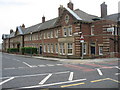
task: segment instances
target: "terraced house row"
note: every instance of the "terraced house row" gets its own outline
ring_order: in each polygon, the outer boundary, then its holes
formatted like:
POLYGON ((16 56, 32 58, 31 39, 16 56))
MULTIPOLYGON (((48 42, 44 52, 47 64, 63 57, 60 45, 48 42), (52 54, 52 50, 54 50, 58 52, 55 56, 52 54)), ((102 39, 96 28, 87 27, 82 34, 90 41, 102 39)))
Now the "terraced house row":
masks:
POLYGON ((47 21, 45 21, 45 16, 42 17, 42 22, 35 25, 29 27, 25 27, 25 25, 17 26, 16 31, 10 30, 10 34, 3 34, 2 38, 3 40, 3 50, 5 51, 9 48, 19 48, 19 51, 21 47, 37 47, 38 49, 38 55, 54 57, 67 58, 80 58, 83 56, 84 58, 99 57, 120 57, 120 29, 119 22, 120 20, 119 13, 114 14, 110 15, 107 15, 107 6, 104 1, 101 5, 101 17, 95 16, 96 15, 91 15, 79 9, 74 9, 74 4, 70 1, 67 5, 67 7, 63 7, 61 4, 59 8, 58 9, 58 17, 55 18, 47 21), (82 40, 85 42, 80 42, 80 40, 82 40))

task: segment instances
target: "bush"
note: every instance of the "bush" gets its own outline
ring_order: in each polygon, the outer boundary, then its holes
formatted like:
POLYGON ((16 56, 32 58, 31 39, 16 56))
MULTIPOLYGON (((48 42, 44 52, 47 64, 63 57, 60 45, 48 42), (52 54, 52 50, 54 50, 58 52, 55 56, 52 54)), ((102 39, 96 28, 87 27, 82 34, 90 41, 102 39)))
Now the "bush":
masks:
POLYGON ((33 47, 22 47, 21 50, 22 54, 37 54, 37 48, 33 47))
POLYGON ((8 47, 7 52, 11 53, 15 53, 20 51, 19 50, 18 48, 9 48, 8 47))

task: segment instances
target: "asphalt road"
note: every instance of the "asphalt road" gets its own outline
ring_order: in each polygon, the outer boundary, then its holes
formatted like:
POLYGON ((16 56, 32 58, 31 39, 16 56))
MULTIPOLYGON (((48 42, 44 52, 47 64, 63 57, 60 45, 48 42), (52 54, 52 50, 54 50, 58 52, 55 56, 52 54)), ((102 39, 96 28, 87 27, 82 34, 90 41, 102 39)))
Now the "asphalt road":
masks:
POLYGON ((82 64, 70 64, 58 61, 40 60, 41 59, 30 58, 26 58, 21 56, 8 54, 3 53, 1 57, 2 57, 2 77, 0 77, 1 83, 0 81, 0 86, 2 86, 2 88, 6 90, 9 89, 13 90, 24 89, 24 90, 29 89, 36 88, 39 90, 41 89, 39 88, 119 88, 119 85, 120 81, 118 78, 120 74, 120 68, 117 61, 105 62, 86 63, 82 64))

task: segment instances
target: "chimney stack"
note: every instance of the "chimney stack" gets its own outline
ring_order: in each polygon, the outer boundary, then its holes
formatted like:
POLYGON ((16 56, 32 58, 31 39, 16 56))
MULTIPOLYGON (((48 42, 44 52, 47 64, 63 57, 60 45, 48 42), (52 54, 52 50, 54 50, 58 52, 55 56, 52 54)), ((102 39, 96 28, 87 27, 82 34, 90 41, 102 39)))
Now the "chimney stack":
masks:
POLYGON ((101 5, 101 18, 105 18, 103 17, 107 16, 107 6, 104 1, 101 5))
POLYGON ((10 34, 14 31, 11 29, 10 32, 10 34))
POLYGON ((26 25, 22 24, 22 27, 25 28, 25 26, 26 25))
POLYGON ((43 24, 45 22, 45 18, 43 14, 42 21, 43 24))
POLYGON ((63 5, 60 5, 59 9, 58 7, 58 16, 60 17, 62 14, 64 10, 64 9, 63 5))
POLYGON ((73 2, 72 4, 71 0, 69 0, 69 4, 68 2, 67 7, 71 9, 72 11, 73 9, 73 2))

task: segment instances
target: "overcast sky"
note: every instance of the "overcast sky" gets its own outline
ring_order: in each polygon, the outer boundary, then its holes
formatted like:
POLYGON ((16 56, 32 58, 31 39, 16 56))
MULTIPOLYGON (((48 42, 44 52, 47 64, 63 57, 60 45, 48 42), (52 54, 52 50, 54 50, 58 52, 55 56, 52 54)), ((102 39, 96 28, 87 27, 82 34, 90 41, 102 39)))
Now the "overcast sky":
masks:
MULTIPOLYGON (((9 34, 10 29, 13 29, 15 32, 16 27, 22 25, 24 23, 26 27, 28 27, 36 24, 41 23, 42 20, 41 19, 43 15, 46 17, 46 20, 49 20, 57 17, 58 15, 58 8, 60 5, 64 5, 62 6, 66 7, 69 0, 0 0, 0 43, 2 42, 2 38, 1 40, 2 34, 9 34)), ((118 3, 120 0, 71 0, 74 4, 74 9, 79 9, 90 14, 100 16, 100 4, 104 2, 108 5, 108 15, 111 14, 118 13, 118 3)))

